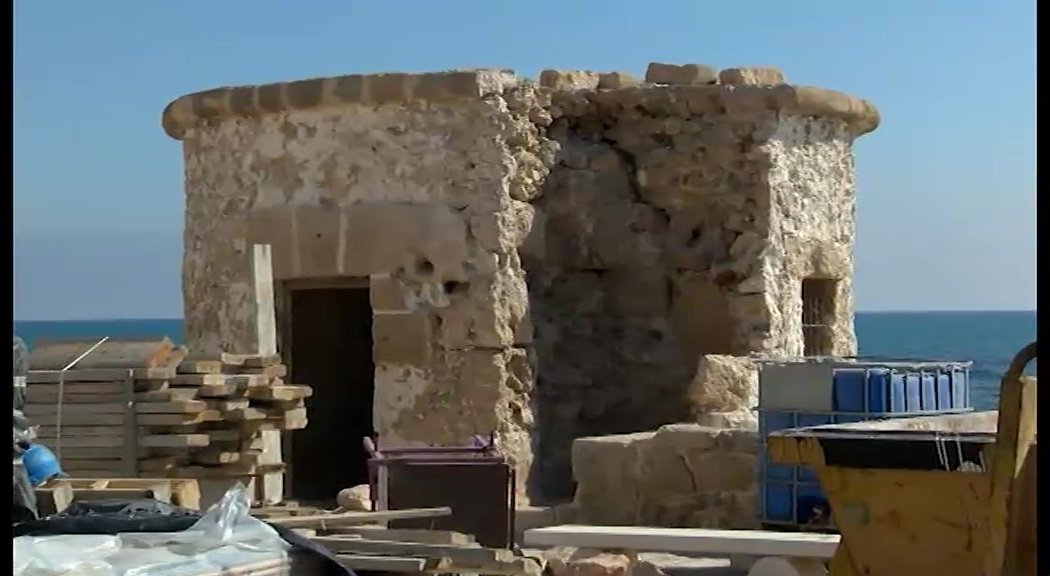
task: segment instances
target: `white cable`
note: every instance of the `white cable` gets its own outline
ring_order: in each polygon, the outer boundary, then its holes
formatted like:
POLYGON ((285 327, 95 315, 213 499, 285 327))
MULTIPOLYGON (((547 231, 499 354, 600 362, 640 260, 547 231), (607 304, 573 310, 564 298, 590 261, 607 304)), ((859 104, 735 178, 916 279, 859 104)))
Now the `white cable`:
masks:
POLYGON ((59 380, 58 397, 56 415, 56 457, 61 463, 61 458, 62 448, 61 444, 62 438, 62 422, 64 390, 64 383, 65 373, 109 339, 107 335, 100 340, 72 361, 61 370, 59 376, 59 380))

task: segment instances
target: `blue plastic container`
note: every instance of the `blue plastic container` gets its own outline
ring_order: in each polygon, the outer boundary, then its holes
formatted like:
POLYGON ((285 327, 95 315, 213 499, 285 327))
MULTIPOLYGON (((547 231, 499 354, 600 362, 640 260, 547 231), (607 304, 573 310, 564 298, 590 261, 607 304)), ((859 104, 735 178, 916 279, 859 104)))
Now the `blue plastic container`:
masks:
POLYGON ((969 371, 970 363, 950 362, 806 359, 792 362, 774 362, 760 365, 759 390, 759 431, 762 439, 761 460, 759 468, 759 509, 763 523, 794 527, 805 525, 811 520, 815 510, 829 510, 814 471, 805 466, 787 466, 772 463, 766 454, 765 439, 770 432, 786 429, 891 418, 964 412, 970 410, 969 371))

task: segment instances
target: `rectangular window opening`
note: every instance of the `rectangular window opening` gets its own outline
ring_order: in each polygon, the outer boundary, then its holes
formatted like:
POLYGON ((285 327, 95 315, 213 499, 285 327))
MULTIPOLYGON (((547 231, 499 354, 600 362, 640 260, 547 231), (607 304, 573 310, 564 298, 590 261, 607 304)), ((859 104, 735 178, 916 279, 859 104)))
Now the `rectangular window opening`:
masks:
POLYGON ((807 278, 802 280, 802 325, 804 349, 804 356, 826 356, 832 354, 832 324, 834 320, 837 288, 838 280, 826 278, 807 278))

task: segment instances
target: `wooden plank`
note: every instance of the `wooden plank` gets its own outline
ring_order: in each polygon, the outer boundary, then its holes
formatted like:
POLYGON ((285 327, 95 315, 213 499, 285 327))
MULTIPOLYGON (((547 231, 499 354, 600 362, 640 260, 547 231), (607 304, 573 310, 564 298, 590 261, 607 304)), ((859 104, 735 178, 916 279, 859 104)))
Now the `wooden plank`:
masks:
MULTIPOLYGON (((506 549, 478 548, 365 539, 351 536, 319 536, 311 540, 323 545, 333 552, 340 554, 351 553, 355 554, 385 556, 408 556, 434 558, 447 558, 457 565, 465 565, 475 567, 484 567, 511 562, 517 558, 513 551, 506 549)), ((481 573, 488 573, 488 570, 477 570, 481 573)), ((276 520, 270 520, 271 524, 276 520)))
POLYGON ((305 386, 277 385, 279 386, 272 386, 249 389, 247 392, 247 397, 253 400, 270 401, 297 401, 312 396, 313 391, 311 387, 305 386))
POLYGON ((206 402, 209 408, 217 410, 221 412, 227 412, 246 409, 249 408, 249 401, 245 398, 230 399, 207 399, 206 402))
POLYGON ((453 511, 448 507, 437 507, 435 508, 420 508, 412 509, 338 513, 277 519, 270 520, 271 523, 289 527, 314 527, 323 522, 325 526, 346 526, 368 524, 373 524, 395 520, 428 518, 450 516, 453 511))
POLYGON ((58 399, 60 387, 64 398, 73 395, 115 395, 122 394, 124 390, 124 381, 108 380, 110 381, 94 382, 66 381, 62 386, 56 383, 38 382, 27 385, 27 399, 33 397, 53 398, 58 399))
POLYGON ((447 559, 434 559, 410 557, 382 556, 373 556, 350 554, 337 554, 336 557, 342 565, 356 571, 366 571, 400 573, 418 573, 439 571, 447 572, 452 563, 447 559))
POLYGON ((122 457, 122 470, 125 476, 132 477, 138 476, 137 462, 140 450, 138 441, 137 426, 137 411, 134 405, 135 392, 134 381, 130 375, 125 378, 122 403, 125 407, 122 443, 124 450, 122 457))
POLYGON ((252 432, 246 430, 234 428, 235 429, 206 430, 201 432, 208 435, 212 443, 223 442, 231 442, 250 441, 252 432))
MULTIPOLYGON (((121 436, 123 432, 123 426, 62 426, 62 438, 71 437, 104 436, 121 436)), ((54 438, 58 431, 56 427, 52 426, 39 426, 37 430, 37 438, 54 438)))
POLYGON ((840 540, 839 535, 816 533, 772 532, 756 530, 723 530, 680 528, 657 528, 653 527, 561 525, 529 529, 524 532, 524 544, 528 546, 568 546, 580 548, 614 549, 674 553, 756 556, 772 556, 831 559, 840 540))
POLYGON ((166 485, 171 498, 171 503, 187 509, 198 510, 200 506, 200 493, 197 481, 192 479, 146 478, 77 477, 79 478, 62 478, 54 480, 47 486, 51 487, 63 485, 67 485, 72 489, 87 489, 102 483, 107 487, 117 489, 145 490, 161 484, 166 485))
POLYGON ((107 340, 96 346, 100 338, 44 342, 35 343, 29 357, 29 366, 36 370, 61 370, 87 351, 95 347, 88 355, 79 360, 75 367, 79 369, 146 368, 162 367, 176 349, 173 343, 167 337, 160 339, 136 339, 128 338, 107 340))
MULTIPOLYGON (((72 383, 95 383, 124 381, 129 371, 127 368, 121 369, 84 369, 70 370, 63 373, 59 370, 30 370, 27 375, 27 383, 32 384, 45 383, 56 384, 62 382, 68 385, 72 383)), ((168 380, 175 376, 175 369, 164 367, 156 368, 138 368, 130 369, 132 376, 135 380, 168 380)))
POLYGON ((288 374, 287 366, 283 364, 276 364, 269 366, 256 368, 244 367, 236 367, 236 374, 250 374, 263 375, 272 378, 285 378, 288 374))
MULTIPOLYGON (((135 411, 140 414, 176 414, 201 412, 207 409, 207 405, 204 401, 188 400, 187 401, 165 402, 134 402, 135 411)), ((61 408, 63 416, 77 414, 124 414, 127 408, 127 403, 119 402, 120 403, 93 404, 64 404, 61 408)), ((24 413, 32 420, 33 416, 57 414, 59 410, 58 405, 38 404, 30 404, 25 407, 24 413)))
MULTIPOLYGON (((209 446, 210 438, 205 434, 172 434, 168 435, 154 434, 153 435, 139 436, 137 444, 142 448, 167 448, 200 447, 209 446)), ((108 448, 121 447, 124 439, 122 430, 110 435, 89 435, 83 436, 62 434, 62 446, 65 451, 77 448, 108 448)), ((57 444, 56 439, 52 438, 40 438, 45 445, 57 444)))
MULTIPOLYGON (((237 463, 217 466, 202 466, 196 465, 180 466, 170 473, 176 477, 181 478, 208 479, 235 479, 253 477, 259 473, 259 466, 253 463, 249 464, 237 463)), ((254 494, 254 489, 249 493, 254 494)))
POLYGON ((34 489, 37 506, 37 511, 41 518, 50 516, 63 511, 71 504, 74 498, 74 493, 72 487, 67 484, 62 484, 52 485, 50 484, 40 487, 34 489))
POLYGON ((176 370, 178 374, 221 374, 223 370, 224 366, 221 359, 212 357, 197 357, 191 355, 184 359, 178 366, 176 370))
POLYGON ((262 420, 271 416, 265 411, 258 408, 248 407, 239 409, 228 411, 223 414, 224 419, 233 422, 237 422, 255 420, 262 420))
POLYGON ((197 450, 191 453, 190 457, 190 461, 197 464, 208 465, 218 465, 241 464, 249 465, 256 464, 258 460, 258 454, 253 452, 228 451, 219 449, 210 449, 206 450, 197 450))
MULTIPOLYGON (((265 504, 275 504, 281 502, 285 495, 285 475, 283 470, 260 475, 257 479, 256 485, 258 501, 265 504)), ((282 435, 280 431, 272 430, 265 430, 258 433, 256 437, 260 451, 258 462, 262 464, 277 464, 283 462, 282 451, 282 435)))
POLYGON ((139 446, 146 448, 170 448, 193 447, 207 447, 210 443, 210 438, 205 434, 155 434, 139 438, 139 446))
POLYGON ((276 354, 243 354, 223 353, 220 360, 226 365, 230 367, 249 368, 261 368, 274 365, 281 363, 281 357, 276 354))
POLYGON ((288 576, 291 572, 291 565, 289 559, 282 558, 221 567, 217 568, 205 568, 195 572, 186 572, 184 576, 288 576))
POLYGON ((453 531, 418 529, 393 529, 382 526, 345 526, 343 527, 333 527, 329 531, 336 534, 349 535, 357 535, 367 539, 402 542, 412 542, 426 544, 464 546, 477 546, 475 536, 453 531))
MULTIPOLYGON (((120 472, 112 475, 125 475, 123 463, 126 451, 124 447, 115 442, 107 447, 71 447, 66 445, 66 439, 63 439, 61 445, 57 442, 41 442, 57 455, 61 461, 63 468, 79 466, 83 467, 84 462, 89 463, 101 460, 111 460, 115 462, 105 464, 108 470, 110 465, 120 472)), ((146 455, 143 451, 136 451, 137 456, 146 455)), ((98 466, 89 466, 93 469, 98 466)))
MULTIPOLYGON (((125 401, 125 395, 123 391, 108 393, 81 392, 73 386, 67 386, 61 397, 63 404, 100 404, 121 402, 125 401)), ((138 402, 164 402, 193 400, 196 396, 197 390, 192 388, 173 388, 164 390, 136 392, 133 399, 138 402)), ((37 386, 32 386, 27 394, 26 405, 54 405, 58 403, 60 397, 56 389, 52 392, 33 390, 37 386)))
POLYGON ((166 483, 157 483, 147 487, 96 487, 85 489, 73 489, 74 501, 87 501, 117 499, 151 499, 170 504, 172 499, 170 485, 166 483))
POLYGON ((153 476, 168 476, 171 471, 176 470, 180 467, 189 465, 189 457, 187 453, 182 455, 153 456, 146 458, 140 458, 137 463, 139 471, 143 474, 153 476))
MULTIPOLYGON (((141 414, 137 416, 137 426, 178 426, 208 422, 218 422, 222 420, 221 414, 217 411, 211 410, 205 410, 197 413, 141 414)), ((124 424, 125 418, 123 414, 100 413, 68 413, 63 411, 61 422, 63 426, 120 426, 124 424)), ((31 421, 35 424, 43 426, 56 426, 58 422, 57 413, 41 414, 31 417, 31 421)))

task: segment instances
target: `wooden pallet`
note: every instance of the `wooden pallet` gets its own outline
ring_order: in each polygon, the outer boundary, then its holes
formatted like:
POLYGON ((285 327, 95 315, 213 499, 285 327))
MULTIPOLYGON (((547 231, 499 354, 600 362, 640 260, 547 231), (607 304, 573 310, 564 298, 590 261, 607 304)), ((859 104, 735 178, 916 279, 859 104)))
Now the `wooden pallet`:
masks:
POLYGON ((105 499, 127 499, 150 498, 191 510, 200 510, 200 492, 197 481, 192 479, 153 478, 118 479, 112 478, 57 478, 51 480, 37 490, 38 503, 42 498, 49 503, 45 508, 51 513, 63 511, 72 501, 81 501, 105 499))
POLYGON ((134 478, 140 476, 209 479, 248 482, 256 499, 276 503, 283 495, 283 462, 279 451, 281 431, 304 428, 308 423, 304 401, 313 393, 311 387, 286 384, 283 379, 288 371, 275 355, 224 354, 215 358, 190 357, 185 348, 173 347, 168 339, 156 341, 107 341, 69 370, 50 369, 66 365, 94 343, 74 342, 39 344, 34 353, 46 370, 30 370, 25 413, 37 430, 39 440, 58 454, 64 470, 75 475, 134 478), (96 360, 95 353, 105 353, 104 357, 96 360), (113 366, 124 361, 126 368, 113 366))

